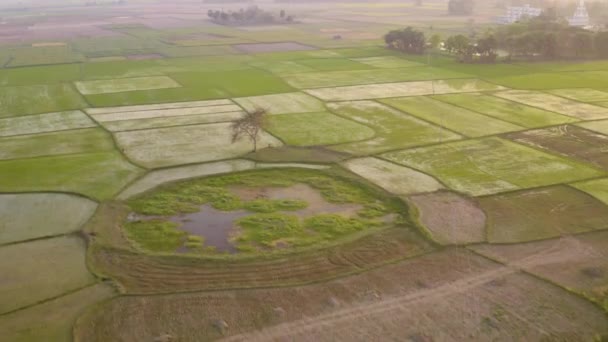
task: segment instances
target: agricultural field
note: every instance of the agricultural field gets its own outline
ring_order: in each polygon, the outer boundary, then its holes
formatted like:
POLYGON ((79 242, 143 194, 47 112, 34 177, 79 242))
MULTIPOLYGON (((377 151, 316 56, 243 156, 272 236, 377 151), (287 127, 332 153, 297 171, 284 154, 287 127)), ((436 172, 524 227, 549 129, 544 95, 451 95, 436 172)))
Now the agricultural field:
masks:
POLYGON ((430 174, 443 182, 451 188, 461 192, 477 196, 497 193, 525 188, 536 187, 597 177, 601 176, 603 172, 588 165, 542 152, 501 138, 492 137, 481 139, 447 143, 433 146, 386 153, 380 156, 386 159, 430 174), (505 159, 505 154, 511 158, 505 159))
POLYGON ((19 8, 0 3, 0 302, 0 341, 33 342, 320 340, 497 341, 605 341, 608 337, 608 64, 605 60, 463 64, 440 48, 416 56, 385 47, 384 34, 409 25, 430 35, 484 34, 503 10, 479 1, 472 16, 446 16, 446 3, 432 0, 421 3, 328 2, 299 4, 266 2, 258 5, 277 19, 270 24, 236 23, 242 4, 185 1, 71 2, 31 0, 19 3, 19 8), (207 15, 220 10, 235 11, 228 25, 207 15))
POLYGON ((342 144, 331 147, 337 151, 347 152, 354 155, 369 154, 410 147, 435 143, 439 142, 460 139, 460 135, 418 119, 374 101, 349 101, 328 104, 329 110, 340 116, 371 127, 376 132, 374 137, 361 142, 342 144))
POLYGON ((467 137, 477 137, 496 134, 524 129, 522 127, 501 120, 497 120, 475 112, 438 101, 428 97, 408 97, 406 98, 398 98, 383 100, 382 102, 411 115, 467 137))

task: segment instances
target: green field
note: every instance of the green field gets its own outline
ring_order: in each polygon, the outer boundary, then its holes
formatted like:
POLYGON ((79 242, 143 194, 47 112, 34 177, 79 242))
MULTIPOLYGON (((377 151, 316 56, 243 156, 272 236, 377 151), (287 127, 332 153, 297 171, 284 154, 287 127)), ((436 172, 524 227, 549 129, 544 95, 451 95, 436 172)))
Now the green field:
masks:
POLYGON ((67 154, 79 154, 106 151, 112 151, 115 147, 110 135, 101 129, 97 128, 91 128, 87 129, 80 129, 65 131, 9 137, 4 137, 0 138, 0 160, 15 159, 67 154))
POLYGON ((0 249, 1 263, 3 274, 7 280, 0 285, 0 313, 6 313, 44 301, 81 288, 95 282, 94 278, 88 271, 85 264, 86 245, 79 237, 69 236, 30 242, 13 245, 5 246, 0 249), (14 260, 20 260, 16 264, 14 260))
POLYGON ((419 118, 468 137, 476 137, 514 131, 524 129, 522 127, 459 107, 455 106, 427 97, 408 97, 383 100, 381 101, 388 105, 419 118))
POLYGON ((457 73, 432 67, 422 66, 424 67, 397 69, 350 70, 346 71, 314 72, 288 75, 284 76, 289 84, 296 88, 302 89, 332 87, 368 84, 398 82, 406 81, 425 80, 455 78, 467 78, 466 74, 457 73))
POLYGON ((13 136, 68 130, 96 127, 95 123, 81 111, 70 111, 66 112, 61 112, 17 117, 0 119, 0 137, 13 136))
POLYGON ((483 94, 475 93, 468 93, 466 94, 459 94, 434 96, 434 98, 441 101, 473 111, 524 127, 530 128, 548 126, 567 123, 576 121, 576 119, 567 116, 521 104, 514 102, 483 94))
POLYGON ((93 214, 96 208, 96 203, 80 197, 61 194, 50 194, 12 194, 0 195, 0 214, 3 218, 0 231, 0 245, 38 238, 71 233, 77 231, 93 214))
POLYGON ((597 177, 604 173, 587 165, 549 154, 502 139, 490 138, 452 142, 436 146, 419 148, 383 154, 382 157, 395 162, 433 175, 455 190, 472 195, 483 195, 519 189, 556 184, 597 177))
POLYGON ((5 192, 58 191, 73 192, 97 199, 110 199, 124 186, 136 177, 141 170, 129 163, 118 152, 98 152, 96 153, 78 154, 0 161, 0 171, 5 177, 0 178, 0 191, 5 192))
POLYGON ((74 87, 69 84, 52 84, 50 85, 36 85, 5 87, 0 87, 0 117, 7 117, 32 114, 54 112, 85 108, 86 104, 74 87), (32 102, 32 98, 37 99, 32 102))
POLYGON ((330 103, 328 107, 331 111, 341 116, 371 127, 376 133, 375 138, 360 142, 343 144, 331 148, 333 149, 357 155, 377 153, 385 151, 459 139, 459 135, 406 114, 376 102, 370 101, 355 101, 351 102, 330 103))
POLYGON ((278 137, 288 145, 303 146, 331 145, 373 138, 375 134, 373 130, 368 127, 326 112, 321 112, 317 113, 285 114, 272 116, 267 119, 269 132, 278 137), (340 126, 340 130, 335 129, 340 126))

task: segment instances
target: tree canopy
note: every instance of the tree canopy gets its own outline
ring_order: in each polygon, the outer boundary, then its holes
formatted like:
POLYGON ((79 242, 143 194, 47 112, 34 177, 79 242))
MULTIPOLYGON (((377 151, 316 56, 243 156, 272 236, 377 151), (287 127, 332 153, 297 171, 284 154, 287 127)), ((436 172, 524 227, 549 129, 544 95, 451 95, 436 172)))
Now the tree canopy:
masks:
POLYGON ((397 50, 408 53, 417 54, 421 54, 425 51, 426 39, 424 33, 420 31, 414 30, 411 26, 401 30, 393 30, 387 33, 384 38, 386 43, 389 48, 397 50))

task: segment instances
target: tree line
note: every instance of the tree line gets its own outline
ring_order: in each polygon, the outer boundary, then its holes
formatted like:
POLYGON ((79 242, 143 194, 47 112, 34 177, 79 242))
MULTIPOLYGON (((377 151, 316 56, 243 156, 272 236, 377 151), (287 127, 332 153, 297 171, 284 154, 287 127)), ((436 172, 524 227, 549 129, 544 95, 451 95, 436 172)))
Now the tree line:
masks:
POLYGON ((240 25, 263 24, 290 23, 294 22, 295 17, 286 13, 284 9, 279 12, 279 18, 277 19, 274 14, 261 9, 256 6, 251 6, 246 9, 241 8, 239 11, 228 11, 230 12, 215 10, 208 10, 207 15, 214 22, 225 25, 240 25))
POLYGON ((451 36, 443 41, 438 35, 434 35, 427 41, 424 33, 411 27, 401 30, 392 30, 385 35, 384 39, 388 48, 411 54, 422 54, 429 50, 439 47, 444 51, 456 57, 458 61, 465 63, 496 63, 499 59, 499 50, 502 59, 508 61, 513 59, 524 60, 546 60, 592 58, 608 58, 608 32, 594 32, 578 27, 569 26, 565 19, 557 17, 554 12, 545 11, 541 16, 522 20, 513 24, 501 26, 488 30, 479 36, 472 34, 468 36, 462 34, 451 36))

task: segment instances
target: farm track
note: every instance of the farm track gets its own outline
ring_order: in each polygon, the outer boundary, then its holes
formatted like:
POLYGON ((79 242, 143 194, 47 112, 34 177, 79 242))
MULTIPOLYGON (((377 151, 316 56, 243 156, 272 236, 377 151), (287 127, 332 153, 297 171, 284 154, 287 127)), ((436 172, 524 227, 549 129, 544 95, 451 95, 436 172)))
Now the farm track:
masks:
POLYGON ((95 268, 117 280, 123 287, 125 292, 131 294, 171 293, 210 290, 282 286, 316 282, 347 274, 354 273, 380 265, 419 255, 431 250, 430 245, 424 243, 422 239, 402 228, 394 228, 377 233, 347 244, 312 253, 299 254, 274 259, 251 261, 211 261, 207 259, 149 256, 121 250, 102 247, 93 249, 92 257, 95 268))
MULTIPOLYGON (((345 308, 329 313, 317 316, 284 323, 268 328, 250 333, 235 335, 221 340, 226 342, 235 341, 254 341, 291 340, 296 336, 305 336, 314 331, 320 331, 346 323, 351 323, 359 320, 383 315, 387 317, 400 310, 406 310, 419 303, 439 301, 445 298, 472 290, 483 285, 519 272, 525 269, 550 263, 561 262, 586 255, 592 251, 574 237, 566 237, 558 240, 546 248, 524 258, 499 267, 472 274, 448 283, 432 288, 418 290, 414 292, 391 297, 387 299, 345 308)), ((551 336, 556 332, 550 331, 522 316, 518 316, 513 312, 509 312, 517 318, 543 335, 551 336)))

